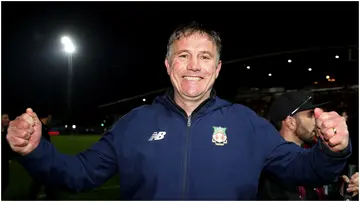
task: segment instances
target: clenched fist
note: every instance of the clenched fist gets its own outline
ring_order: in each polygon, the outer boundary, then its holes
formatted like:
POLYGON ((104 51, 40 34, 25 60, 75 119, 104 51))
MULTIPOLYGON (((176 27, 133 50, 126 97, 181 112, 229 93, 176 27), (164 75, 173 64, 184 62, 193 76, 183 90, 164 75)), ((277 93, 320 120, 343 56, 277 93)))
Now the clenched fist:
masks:
POLYGON ((338 113, 334 112, 324 112, 318 108, 314 110, 316 122, 316 126, 319 133, 318 133, 320 137, 323 141, 332 151, 337 152, 343 151, 348 146, 349 142, 349 134, 346 122, 344 117, 340 116, 338 113))
POLYGON ((13 151, 14 151, 22 155, 26 155, 32 152, 39 144, 42 130, 42 126, 41 122, 37 116, 32 110, 33 109, 28 108, 25 113, 18 117, 13 121, 11 121, 8 128, 7 139, 13 151))

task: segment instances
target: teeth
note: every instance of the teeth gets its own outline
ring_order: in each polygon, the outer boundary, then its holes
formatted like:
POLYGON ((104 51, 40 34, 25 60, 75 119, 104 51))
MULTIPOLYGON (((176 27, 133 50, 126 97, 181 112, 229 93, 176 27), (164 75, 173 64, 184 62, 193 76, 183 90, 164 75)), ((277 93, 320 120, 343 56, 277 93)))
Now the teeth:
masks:
POLYGON ((202 78, 198 77, 189 77, 185 76, 184 79, 189 80, 196 81, 198 81, 202 78))

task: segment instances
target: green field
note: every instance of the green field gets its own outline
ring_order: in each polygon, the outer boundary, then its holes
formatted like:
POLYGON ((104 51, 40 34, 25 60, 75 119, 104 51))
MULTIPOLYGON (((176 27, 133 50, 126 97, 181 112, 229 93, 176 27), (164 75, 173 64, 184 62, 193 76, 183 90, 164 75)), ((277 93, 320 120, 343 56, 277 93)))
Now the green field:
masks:
MULTIPOLYGON (((27 197, 32 179, 19 163, 15 160, 11 162, 10 171, 10 183, 2 199, 3 200, 28 200, 27 197)), ((59 196, 59 200, 119 200, 119 178, 117 174, 100 187, 93 190, 81 193, 76 194, 72 194, 62 191, 60 192, 59 196)), ((96 142, 101 136, 99 135, 81 135, 63 136, 53 136, 52 141, 56 148, 63 153, 68 154, 76 154, 86 149, 96 142)), ((41 199, 43 198, 44 194, 40 192, 38 198, 41 199)))

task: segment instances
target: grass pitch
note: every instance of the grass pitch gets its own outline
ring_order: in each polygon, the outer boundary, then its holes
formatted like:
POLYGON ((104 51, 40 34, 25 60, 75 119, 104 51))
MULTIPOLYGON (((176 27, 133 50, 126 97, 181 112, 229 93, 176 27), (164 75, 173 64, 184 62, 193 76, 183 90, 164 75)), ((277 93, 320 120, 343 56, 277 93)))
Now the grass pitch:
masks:
MULTIPOLYGON (((3 200, 28 200, 28 196, 32 179, 24 168, 15 160, 13 160, 10 166, 10 183, 2 199, 3 200)), ((76 194, 71 194, 64 191, 59 191, 59 200, 120 200, 119 183, 119 177, 120 176, 116 175, 100 187, 93 190, 76 194)), ((77 135, 65 136, 60 135, 58 136, 52 136, 51 138, 52 142, 59 151, 66 154, 76 154, 85 150, 95 143, 95 142, 102 137, 99 135, 77 135)), ((40 191, 38 198, 40 201, 44 196, 43 191, 40 191)))

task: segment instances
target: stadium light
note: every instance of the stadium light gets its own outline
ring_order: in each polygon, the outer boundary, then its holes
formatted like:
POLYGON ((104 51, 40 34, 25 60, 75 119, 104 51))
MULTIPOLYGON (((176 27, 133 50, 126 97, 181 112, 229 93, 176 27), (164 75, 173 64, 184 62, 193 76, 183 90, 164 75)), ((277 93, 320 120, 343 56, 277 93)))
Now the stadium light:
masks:
POLYGON ((61 43, 65 45, 66 44, 72 43, 71 42, 71 41, 69 37, 65 36, 64 35, 61 39, 61 43))
POLYGON ((273 75, 270 73, 267 75, 270 77, 273 75))
POLYGON ((102 128, 104 125, 102 122, 101 124, 102 128))
POLYGON ((76 129, 76 125, 72 125, 72 128, 75 129, 76 129))
POLYGON ((71 54, 75 52, 75 47, 73 43, 69 37, 65 36, 64 35, 61 39, 61 42, 64 46, 64 51, 67 53, 71 54))
POLYGON ((328 75, 327 74, 326 79, 330 79, 330 76, 328 75))
POLYGON ((308 71, 312 71, 312 68, 308 68, 308 71))
POLYGON ((61 43, 62 43, 64 47, 63 51, 67 53, 68 59, 68 73, 67 94, 67 119, 70 119, 71 115, 71 94, 72 79, 73 65, 72 58, 73 54, 76 50, 75 46, 73 42, 70 37, 66 36, 62 36, 64 37, 61 37, 61 43))
POLYGON ((288 59, 288 63, 291 63, 293 61, 290 59, 288 59))
POLYGON ((65 125, 65 128, 67 128, 67 125, 65 125))
POLYGON ((338 59, 339 59, 339 55, 336 55, 335 58, 338 59))
POLYGON ((144 98, 141 100, 144 102, 147 100, 144 98))
POLYGON ((245 67, 248 69, 250 69, 250 66, 245 67))

